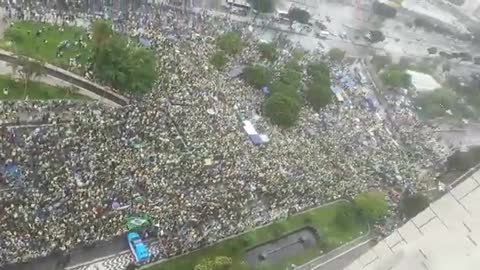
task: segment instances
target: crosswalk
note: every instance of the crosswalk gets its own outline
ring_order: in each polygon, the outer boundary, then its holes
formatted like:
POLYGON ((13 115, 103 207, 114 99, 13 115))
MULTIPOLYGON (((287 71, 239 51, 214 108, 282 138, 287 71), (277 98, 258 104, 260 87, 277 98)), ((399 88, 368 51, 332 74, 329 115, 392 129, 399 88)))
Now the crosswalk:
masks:
MULTIPOLYGON (((98 259, 78 265, 72 266, 67 267, 66 270, 121 270, 126 269, 127 266, 134 260, 132 255, 130 251, 124 251, 117 254, 100 259, 98 259)), ((148 244, 150 253, 151 253, 151 257, 157 257, 160 252, 158 242, 153 242, 148 244)))

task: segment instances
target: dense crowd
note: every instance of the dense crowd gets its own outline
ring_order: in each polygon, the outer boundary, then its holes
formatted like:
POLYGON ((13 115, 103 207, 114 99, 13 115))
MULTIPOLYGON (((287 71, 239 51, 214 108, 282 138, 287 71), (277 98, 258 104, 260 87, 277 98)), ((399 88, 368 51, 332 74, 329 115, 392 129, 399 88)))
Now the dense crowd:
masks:
MULTIPOLYGON (((167 255, 178 254, 301 210, 344 197, 349 197, 372 188, 387 190, 392 187, 411 188, 425 188, 416 178, 420 169, 431 169, 442 152, 428 127, 418 123, 401 122, 393 128, 389 120, 364 106, 362 89, 371 87, 355 80, 355 87, 345 87, 345 93, 349 100, 348 106, 336 103, 316 112, 305 105, 297 126, 286 130, 272 125, 260 115, 265 94, 248 86, 239 78, 230 78, 226 72, 217 72, 207 61, 215 50, 215 37, 223 31, 234 29, 242 32, 247 46, 229 66, 261 61, 248 25, 199 14, 195 19, 153 11, 131 12, 129 21, 120 21, 117 27, 152 40, 158 56, 158 81, 150 94, 126 107, 112 108, 93 102, 68 101, 0 102, 1 138, 0 151, 0 181, 0 264, 22 261, 113 237, 124 232, 126 217, 147 212, 160 227, 163 249, 167 255), (270 142, 259 146, 252 144, 242 127, 241 120, 251 119, 256 128, 270 137, 270 142), (33 121, 48 124, 32 126, 27 124, 33 121)), ((342 88, 341 77, 354 75, 348 65, 332 65, 335 75, 332 83, 342 88)), ((277 62, 279 66, 290 57, 288 46, 277 62)), ((316 56, 307 54, 301 64, 313 61, 316 56)))

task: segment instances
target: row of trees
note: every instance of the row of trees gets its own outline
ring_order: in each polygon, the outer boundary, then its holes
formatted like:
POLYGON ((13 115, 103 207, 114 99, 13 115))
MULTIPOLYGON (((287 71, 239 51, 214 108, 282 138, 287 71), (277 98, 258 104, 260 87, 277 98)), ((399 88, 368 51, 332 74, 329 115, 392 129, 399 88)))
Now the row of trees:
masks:
MULTIPOLYGON (((261 65, 254 65, 246 67, 244 73, 245 81, 252 86, 258 89, 268 89, 269 95, 265 103, 264 111, 266 116, 275 124, 280 126, 287 127, 293 126, 298 119, 303 103, 300 93, 302 86, 302 77, 301 68, 295 60, 292 60, 281 70, 279 75, 276 79, 272 81, 273 75, 270 69, 261 65)), ((308 66, 307 71, 310 78, 307 83, 306 87, 305 96, 306 100, 317 110, 325 106, 331 102, 333 97, 330 87, 330 71, 328 66, 324 63, 313 63, 308 66)))
POLYGON ((244 73, 245 81, 250 85, 258 89, 268 89, 269 94, 266 100, 264 110, 266 116, 275 124, 286 127, 292 126, 297 121, 302 104, 299 92, 301 85, 301 73, 293 69, 285 67, 280 73, 278 77, 273 82, 273 73, 268 67, 261 65, 252 65, 245 68, 244 73))
POLYGON ((291 68, 284 67, 279 76, 278 79, 273 82, 270 87, 270 92, 271 94, 268 98, 265 105, 265 113, 268 118, 269 116, 271 122, 280 126, 289 127, 294 125, 298 119, 302 105, 302 101, 299 93, 302 83, 302 74, 291 68))
MULTIPOLYGON (((245 68, 244 73, 244 78, 246 82, 255 88, 265 90, 268 95, 264 105, 264 113, 274 124, 285 127, 289 127, 295 124, 299 116, 302 105, 302 100, 299 93, 302 85, 302 79, 301 68, 296 58, 292 58, 275 77, 270 68, 262 65, 252 65, 245 68)), ((278 57, 279 53, 276 44, 270 43, 261 43, 258 47, 260 53, 263 58, 269 61, 275 61, 278 57)))
POLYGON ((141 47, 135 42, 130 42, 124 37, 113 32, 111 24, 107 21, 101 20, 96 20, 93 25, 93 31, 92 35, 93 45, 93 57, 92 70, 96 78, 105 83, 125 93, 140 94, 148 92, 152 87, 156 77, 156 59, 153 51, 147 48, 141 47))

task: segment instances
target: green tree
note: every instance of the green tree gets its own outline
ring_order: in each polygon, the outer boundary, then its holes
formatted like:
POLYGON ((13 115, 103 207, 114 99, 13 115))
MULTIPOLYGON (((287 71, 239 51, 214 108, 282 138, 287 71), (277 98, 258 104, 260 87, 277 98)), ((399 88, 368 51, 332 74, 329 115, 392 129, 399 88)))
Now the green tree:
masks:
POLYGON ((25 99, 27 96, 27 91, 29 82, 34 78, 37 77, 44 75, 46 72, 42 63, 34 60, 32 60, 26 57, 21 56, 16 59, 17 65, 15 66, 19 67, 19 73, 24 83, 24 93, 25 99))
POLYGON ((325 106, 331 102, 333 98, 333 94, 330 88, 331 84, 330 79, 330 72, 329 68, 325 63, 321 62, 317 62, 308 64, 307 69, 307 73, 311 78, 308 84, 306 94, 306 98, 309 103, 317 110, 325 106))
POLYGON ((243 42, 242 42, 240 34, 235 32, 227 32, 219 37, 217 40, 217 46, 228 54, 230 55, 234 55, 240 53, 243 48, 243 42))
POLYGON ((289 60, 285 65, 285 68, 294 70, 298 72, 302 72, 302 66, 300 66, 299 62, 294 59, 289 60))
POLYGON ((276 81, 272 82, 269 88, 270 93, 272 94, 281 92, 288 93, 296 92, 296 89, 292 86, 283 82, 284 81, 278 80, 274 80, 276 81))
POLYGON ((388 205, 384 193, 377 191, 370 191, 357 195, 354 199, 355 204, 359 210, 362 217, 371 222, 375 222, 387 214, 388 209, 388 205))
POLYGON ((307 74, 313 77, 320 76, 329 77, 330 75, 330 71, 328 65, 323 62, 315 62, 317 63, 312 63, 307 66, 307 74))
POLYGON ((293 85, 284 83, 284 82, 280 80, 276 80, 269 86, 270 94, 281 93, 290 97, 294 99, 300 103, 300 96, 297 88, 293 85))
POLYGON ((294 125, 298 118, 301 107, 299 101, 295 98, 282 92, 278 92, 271 95, 267 100, 265 106, 265 113, 270 119, 274 124, 285 127, 289 127, 294 125))
POLYGON ((399 87, 406 88, 410 87, 411 83, 411 77, 405 70, 394 67, 390 67, 382 73, 382 77, 381 75, 382 80, 386 85, 394 87, 399 87))
POLYGON ((308 23, 310 19, 310 15, 308 11, 298 8, 294 8, 296 7, 292 8, 288 11, 288 17, 292 22, 295 21, 300 22, 298 23, 306 24, 308 23))
POLYGON ((272 76, 271 72, 267 67, 260 65, 250 65, 245 68, 244 73, 244 77, 247 83, 259 89, 266 86, 271 82, 272 76))
POLYGON ((220 70, 223 69, 228 62, 228 58, 226 54, 222 51, 218 51, 210 58, 210 62, 216 69, 220 70))
POLYGON ((250 2, 253 8, 257 11, 261 13, 268 13, 273 12, 275 7, 275 3, 274 0, 250 0, 250 2))
POLYGON ((328 53, 329 58, 333 61, 339 62, 343 60, 345 56, 345 51, 342 50, 338 48, 332 48, 328 53))
POLYGON ((302 79, 302 74, 296 71, 296 70, 286 68, 284 69, 283 69, 280 75, 280 81, 281 81, 286 84, 290 85, 297 89, 300 87, 302 79))
POLYGON ((153 51, 142 47, 134 46, 127 46, 127 41, 123 38, 115 35, 110 42, 99 49, 94 64, 94 73, 97 78, 106 83, 123 92, 128 92, 140 94, 150 90, 156 77, 156 60, 153 51))
POLYGON ((157 76, 156 69, 156 59, 153 51, 144 47, 130 46, 129 49, 129 60, 126 72, 127 76, 126 81, 126 87, 122 88, 120 87, 116 89, 123 89, 123 91, 128 91, 140 94, 145 93, 150 91, 154 83, 157 76))
POLYGON ((335 216, 335 224, 340 228, 345 231, 346 231, 355 226, 358 222, 359 215, 358 211, 357 207, 356 209, 353 205, 348 204, 344 204, 337 208, 335 216))
POLYGON ((314 83, 309 86, 306 92, 306 97, 307 101, 311 104, 314 109, 317 110, 327 105, 332 102, 333 97, 333 93, 331 91, 330 87, 323 84, 318 83, 314 83))
POLYGON ((260 43, 258 46, 259 51, 262 57, 272 62, 273 62, 278 59, 279 54, 276 44, 272 43, 260 43))
POLYGON ((401 207, 403 213, 408 219, 412 218, 429 206, 430 203, 429 198, 422 194, 418 193, 417 194, 405 196, 402 200, 401 207))
POLYGON ((103 48, 111 41, 113 34, 112 26, 108 21, 104 20, 97 20, 93 22, 92 31, 92 39, 94 47, 94 59, 96 58, 101 48, 103 48))

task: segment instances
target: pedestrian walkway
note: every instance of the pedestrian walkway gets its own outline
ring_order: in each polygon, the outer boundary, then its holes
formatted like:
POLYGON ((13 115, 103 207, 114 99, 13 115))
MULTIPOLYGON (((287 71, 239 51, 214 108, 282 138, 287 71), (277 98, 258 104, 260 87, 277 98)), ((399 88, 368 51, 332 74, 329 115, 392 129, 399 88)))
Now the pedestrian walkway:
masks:
POLYGON ((480 259, 480 169, 464 181, 451 190, 438 200, 433 203, 426 209, 376 245, 343 270, 402 270, 406 269, 411 270, 475 270, 479 269, 480 259))

